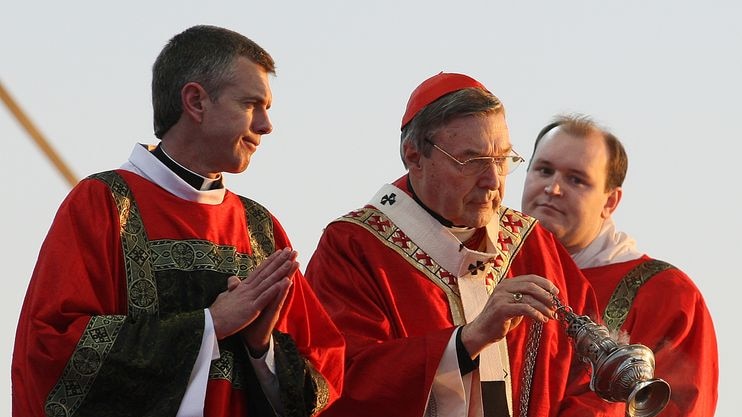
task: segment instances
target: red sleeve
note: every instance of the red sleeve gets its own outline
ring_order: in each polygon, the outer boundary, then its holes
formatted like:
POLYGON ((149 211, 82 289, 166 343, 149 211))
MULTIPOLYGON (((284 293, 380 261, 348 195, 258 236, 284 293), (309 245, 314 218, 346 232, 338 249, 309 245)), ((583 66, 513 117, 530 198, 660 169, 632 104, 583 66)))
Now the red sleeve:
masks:
MULTIPOLYGON (((661 415, 665 417, 696 416, 714 416, 718 394, 718 353, 716 336, 712 320, 702 295, 689 277, 681 271, 673 268, 658 273, 640 287, 622 329, 629 333, 631 343, 640 343, 653 350, 655 357, 655 377, 664 379, 671 385, 671 400, 661 415)), ((584 272, 592 281, 597 283, 601 273, 622 278, 637 262, 588 269, 584 272)))
MULTIPOLYGON (((587 367, 575 357, 572 342, 567 335, 563 323, 553 320, 544 325, 533 377, 529 410, 529 417, 540 416, 558 417, 585 416, 609 416, 617 406, 604 401, 589 389, 589 375, 587 367), (604 413, 596 408, 611 410, 604 413)), ((547 278, 558 287, 560 300, 581 315, 587 315, 596 321, 597 304, 594 293, 588 282, 563 247, 558 243, 553 235, 537 224, 526 240, 523 247, 514 259, 508 275, 513 276, 528 274, 535 274, 547 278)), ((508 335, 511 367, 513 373, 514 403, 520 398, 522 387, 522 369, 527 350, 527 335, 531 322, 522 324, 508 335)))
MULTIPOLYGON (((317 371, 321 373, 328 383, 330 388, 330 397, 329 402, 334 402, 342 393, 344 363, 345 341, 299 270, 294 277, 294 282, 276 327, 280 331, 290 334, 294 340, 301 355, 310 361, 317 371)), ((277 220, 273 218, 276 249, 292 246, 285 232, 277 220)))
POLYGON ((117 211, 107 187, 99 181, 85 180, 76 186, 61 205, 41 249, 28 289, 18 324, 12 365, 13 415, 39 416, 44 414, 43 407, 47 396, 59 378, 91 317, 97 315, 126 314, 126 297, 120 288, 125 288, 125 278, 122 266, 117 211))
POLYGON ((422 416, 436 371, 446 345, 454 329, 445 295, 432 283, 420 275, 400 256, 362 228, 347 222, 335 222, 327 227, 306 269, 306 277, 346 340, 346 370, 343 395, 323 416, 378 416, 392 414, 410 416, 422 416), (410 294, 426 296, 426 303, 415 304, 410 294))

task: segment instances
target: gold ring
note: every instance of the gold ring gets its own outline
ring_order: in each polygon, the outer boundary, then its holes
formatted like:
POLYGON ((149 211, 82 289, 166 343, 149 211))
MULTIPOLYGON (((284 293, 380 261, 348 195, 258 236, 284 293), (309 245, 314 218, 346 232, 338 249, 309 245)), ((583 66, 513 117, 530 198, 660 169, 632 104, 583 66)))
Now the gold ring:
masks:
POLYGON ((513 298, 516 303, 522 302, 521 301, 523 297, 523 294, 519 292, 515 292, 517 293, 513 293, 513 298))

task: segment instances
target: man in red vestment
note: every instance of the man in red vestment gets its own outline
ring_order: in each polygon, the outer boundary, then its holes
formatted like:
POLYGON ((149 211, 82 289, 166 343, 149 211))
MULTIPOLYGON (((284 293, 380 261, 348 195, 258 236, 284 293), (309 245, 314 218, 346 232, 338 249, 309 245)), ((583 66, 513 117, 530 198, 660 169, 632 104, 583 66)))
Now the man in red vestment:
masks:
MULTIPOLYGON (((627 155, 620 141, 612 134, 585 116, 560 116, 542 130, 538 136, 526 178, 522 202, 523 211, 535 217, 562 242, 594 288, 603 320, 610 330, 626 332, 627 342, 643 344, 653 350, 655 357, 655 376, 669 382, 672 391, 670 401, 660 416, 713 416, 717 402, 718 356, 714 326, 702 295, 688 276, 670 264, 651 258, 637 249, 635 242, 630 236, 617 230, 611 217, 622 197, 622 186, 628 166, 627 155)), ((623 416, 623 407, 613 415, 623 416)))
POLYGON ((554 295, 584 314, 597 311, 593 292, 566 252, 551 235, 529 217, 501 205, 506 177, 523 159, 512 149, 502 103, 478 81, 462 74, 440 73, 423 82, 411 95, 402 124, 401 155, 408 174, 382 187, 366 206, 329 223, 306 269, 306 278, 346 339, 346 370, 343 395, 322 416, 573 416, 600 415, 584 408, 583 396, 596 397, 586 386, 587 374, 583 368, 571 374, 578 379, 567 384, 573 360, 573 350, 561 323, 555 319, 554 295))
POLYGON ((280 223, 261 205, 224 189, 221 172, 244 172, 263 135, 273 130, 268 114, 272 99, 268 76, 275 73, 273 59, 259 46, 237 32, 211 26, 194 26, 170 39, 153 66, 153 102, 158 146, 136 145, 128 161, 118 170, 95 174, 80 182, 62 203, 40 252, 20 316, 12 364, 13 416, 307 416, 316 414, 337 398, 341 390, 344 341, 299 271, 295 253, 280 223))

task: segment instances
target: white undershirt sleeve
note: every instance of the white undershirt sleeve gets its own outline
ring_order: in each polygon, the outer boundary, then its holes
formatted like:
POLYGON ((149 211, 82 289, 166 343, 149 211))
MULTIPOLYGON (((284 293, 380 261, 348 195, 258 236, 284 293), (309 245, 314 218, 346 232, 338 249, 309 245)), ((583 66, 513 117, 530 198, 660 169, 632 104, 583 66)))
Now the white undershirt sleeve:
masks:
POLYGON ((245 345, 245 348, 254 370, 263 390, 263 392, 278 416, 283 416, 283 405, 280 399, 280 389, 278 380, 275 369, 274 342, 271 335, 268 351, 260 358, 253 358, 245 345))
POLYGON ((208 309, 204 309, 205 321, 204 330, 200 350, 192 370, 189 382, 184 396, 177 413, 175 417, 203 417, 203 413, 208 377, 211 361, 219 358, 220 354, 212 318, 208 309))
MULTIPOLYGON (((212 318, 209 310, 205 308, 205 323, 201 346, 192 370, 188 385, 176 417, 203 417, 206 389, 211 361, 220 358, 220 353, 212 318)), ((245 347, 248 356, 264 393, 277 415, 282 416, 283 408, 280 398, 279 385, 275 370, 274 343, 271 336, 268 350, 261 358, 253 358, 245 347)))
POLYGON ((462 377, 459 365, 456 344, 456 335, 457 331, 454 331, 445 349, 437 370, 429 396, 428 404, 424 415, 432 417, 439 416, 466 417, 468 413, 469 403, 469 397, 471 388, 472 372, 462 377))

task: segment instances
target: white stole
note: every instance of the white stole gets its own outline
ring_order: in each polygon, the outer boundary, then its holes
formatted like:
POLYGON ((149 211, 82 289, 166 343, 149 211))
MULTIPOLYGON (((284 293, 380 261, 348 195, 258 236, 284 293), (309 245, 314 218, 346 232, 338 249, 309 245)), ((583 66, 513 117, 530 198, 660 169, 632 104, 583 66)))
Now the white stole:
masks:
MULTIPOLYGON (((386 184, 377 193, 369 203, 381 211, 430 257, 447 271, 458 276, 458 286, 466 323, 470 322, 479 315, 489 297, 484 278, 492 269, 491 263, 486 262, 496 256, 495 244, 499 229, 499 221, 497 216, 486 226, 487 252, 474 251, 467 248, 445 227, 405 192, 390 184, 386 184), (468 266, 484 263, 484 270, 475 270, 476 274, 471 273, 468 266)), ((469 378, 461 378, 456 365, 458 384, 444 388, 435 386, 431 389, 436 396, 438 415, 444 416, 482 416, 482 406, 480 381, 505 381, 509 409, 512 416, 512 391, 506 340, 502 340, 485 348, 479 355, 479 369, 472 372, 471 384, 469 378), (463 402, 460 400, 467 397, 471 400, 463 402), (463 395, 462 389, 469 395, 463 395)), ((442 380, 438 376, 449 375, 445 379, 450 381, 451 367, 444 356, 436 376, 436 381, 442 380)), ((455 349, 455 344, 449 342, 449 349, 455 349)))

